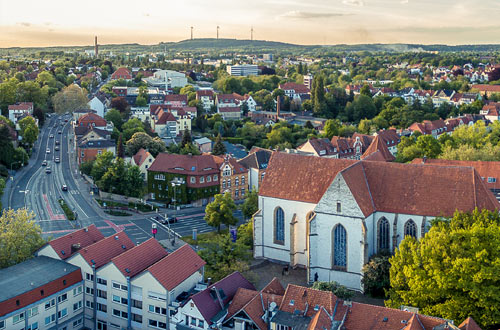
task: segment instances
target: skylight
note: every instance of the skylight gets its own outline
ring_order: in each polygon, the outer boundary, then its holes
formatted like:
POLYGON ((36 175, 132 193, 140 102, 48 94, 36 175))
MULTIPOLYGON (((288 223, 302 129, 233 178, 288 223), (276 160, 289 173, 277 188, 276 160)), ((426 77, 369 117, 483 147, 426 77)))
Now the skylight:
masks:
POLYGON ((193 165, 191 168, 191 171, 195 171, 196 169, 195 165, 194 167, 193 165))
POLYGON ((294 299, 290 300, 289 305, 293 306, 294 304, 294 300, 292 300, 294 299))

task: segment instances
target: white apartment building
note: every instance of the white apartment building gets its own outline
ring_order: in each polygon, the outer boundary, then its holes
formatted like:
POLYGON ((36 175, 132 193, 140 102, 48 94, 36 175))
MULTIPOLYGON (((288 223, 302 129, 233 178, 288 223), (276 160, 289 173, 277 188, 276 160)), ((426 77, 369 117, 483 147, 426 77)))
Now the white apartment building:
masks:
POLYGON ((13 330, 43 330, 47 329, 70 330, 83 329, 83 284, 80 269, 63 261, 44 256, 39 256, 13 266, 0 270, 0 329, 13 330))
POLYGON ((258 74, 258 66, 256 65, 247 64, 244 64, 240 65, 231 65, 227 66, 227 72, 232 76, 248 76, 253 75, 257 76, 258 74))

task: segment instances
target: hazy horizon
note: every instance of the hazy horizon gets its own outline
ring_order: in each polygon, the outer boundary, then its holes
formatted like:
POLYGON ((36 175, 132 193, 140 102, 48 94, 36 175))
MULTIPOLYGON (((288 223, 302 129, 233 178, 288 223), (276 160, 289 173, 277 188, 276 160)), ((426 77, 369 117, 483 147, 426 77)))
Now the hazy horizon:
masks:
POLYGON ((94 35, 99 36, 99 44, 121 44, 125 43, 154 44, 161 42, 173 42, 190 39, 190 26, 194 27, 194 38, 216 38, 216 27, 220 25, 220 37, 231 39, 250 39, 250 28, 254 28, 254 39, 305 45, 366 44, 379 43, 430 44, 456 45, 461 44, 500 44, 500 1, 496 0, 339 0, 310 0, 308 4, 294 0, 256 0, 251 3, 238 0, 216 0, 209 4, 201 0, 193 0, 188 3, 152 0, 145 6, 140 6, 135 2, 124 1, 119 4, 89 0, 81 7, 68 6, 66 1, 58 0, 43 2, 30 0, 19 2, 0 0, 0 47, 92 46, 94 35))

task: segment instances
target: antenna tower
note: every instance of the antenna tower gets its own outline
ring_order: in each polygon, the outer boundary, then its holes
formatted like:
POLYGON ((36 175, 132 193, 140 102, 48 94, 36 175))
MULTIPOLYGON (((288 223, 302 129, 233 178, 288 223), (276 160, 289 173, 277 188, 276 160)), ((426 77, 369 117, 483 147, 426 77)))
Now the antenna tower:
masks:
POLYGON ((193 40, 193 28, 194 30, 193 26, 190 27, 191 31, 191 40, 193 40))
POLYGON ((219 38, 219 31, 220 27, 218 25, 217 27, 217 41, 219 38))

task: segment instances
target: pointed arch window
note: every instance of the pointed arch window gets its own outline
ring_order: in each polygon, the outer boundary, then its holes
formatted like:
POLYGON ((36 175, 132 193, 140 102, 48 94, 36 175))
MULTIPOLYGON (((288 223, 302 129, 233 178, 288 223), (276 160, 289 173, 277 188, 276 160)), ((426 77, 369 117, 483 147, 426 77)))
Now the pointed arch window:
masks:
POLYGON ((345 270, 347 265, 347 237, 345 228, 340 224, 333 229, 333 268, 345 270))
POLYGON ((378 227, 378 251, 387 250, 389 250, 390 246, 390 229, 388 220, 384 217, 383 217, 379 220, 378 227))
POLYGON ((284 228, 284 213, 283 208, 279 207, 275 209, 274 219, 274 243, 284 245, 284 235, 285 237, 284 228))
POLYGON ((412 219, 410 219, 405 223, 404 230, 404 236, 411 236, 415 238, 417 238, 417 227, 415 223, 412 219))

